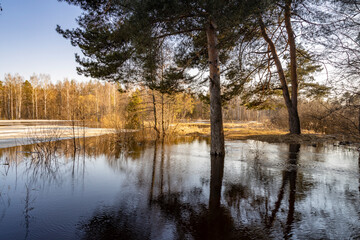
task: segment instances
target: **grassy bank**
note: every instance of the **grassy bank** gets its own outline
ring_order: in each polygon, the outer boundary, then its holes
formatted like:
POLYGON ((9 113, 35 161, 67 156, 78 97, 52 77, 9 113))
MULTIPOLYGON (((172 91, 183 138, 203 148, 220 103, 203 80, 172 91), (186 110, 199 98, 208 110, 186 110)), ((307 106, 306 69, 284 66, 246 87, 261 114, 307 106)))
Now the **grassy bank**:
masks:
MULTIPOLYGON (((305 144, 330 143, 341 142, 341 144, 355 143, 359 143, 360 139, 354 135, 349 135, 337 134, 331 135, 319 134, 304 130, 302 135, 290 134, 284 130, 276 129, 266 126, 266 124, 257 122, 243 122, 241 123, 224 123, 224 134, 226 140, 239 140, 250 139, 269 142, 272 143, 296 143, 305 144)), ((176 125, 174 133, 181 136, 210 136, 210 123, 180 123, 176 125)))

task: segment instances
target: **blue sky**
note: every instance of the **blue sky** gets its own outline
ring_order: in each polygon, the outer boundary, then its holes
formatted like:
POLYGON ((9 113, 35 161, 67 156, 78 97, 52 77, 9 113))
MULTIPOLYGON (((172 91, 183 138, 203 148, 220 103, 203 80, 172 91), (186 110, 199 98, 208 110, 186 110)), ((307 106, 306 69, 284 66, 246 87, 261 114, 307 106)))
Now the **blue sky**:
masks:
POLYGON ((73 28, 77 26, 75 18, 81 14, 80 8, 55 0, 0 0, 3 10, 0 14, 0 80, 4 80, 4 74, 9 73, 13 74, 18 73, 27 80, 33 73, 39 74, 41 73, 50 74, 52 81, 62 80, 65 78, 81 80, 86 80, 87 78, 77 75, 76 68, 77 64, 74 57, 75 52, 80 52, 80 50, 70 45, 70 41, 65 39, 55 31, 57 24, 65 28, 73 28))

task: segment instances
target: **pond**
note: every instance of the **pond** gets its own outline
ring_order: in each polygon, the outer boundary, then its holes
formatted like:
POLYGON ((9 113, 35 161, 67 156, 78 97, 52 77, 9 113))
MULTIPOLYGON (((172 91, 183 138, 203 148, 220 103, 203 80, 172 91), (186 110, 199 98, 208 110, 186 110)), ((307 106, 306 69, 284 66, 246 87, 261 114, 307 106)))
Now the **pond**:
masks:
POLYGON ((144 143, 136 141, 120 142, 113 136, 101 136, 79 141, 79 146, 75 151, 71 141, 62 141, 58 146, 45 154, 50 149, 32 145, 0 149, 0 239, 353 239, 360 238, 360 181, 359 154, 356 150, 332 145, 313 146, 286 144, 272 144, 250 140, 226 142, 226 158, 209 156, 209 140, 205 138, 181 138, 174 141, 144 143))

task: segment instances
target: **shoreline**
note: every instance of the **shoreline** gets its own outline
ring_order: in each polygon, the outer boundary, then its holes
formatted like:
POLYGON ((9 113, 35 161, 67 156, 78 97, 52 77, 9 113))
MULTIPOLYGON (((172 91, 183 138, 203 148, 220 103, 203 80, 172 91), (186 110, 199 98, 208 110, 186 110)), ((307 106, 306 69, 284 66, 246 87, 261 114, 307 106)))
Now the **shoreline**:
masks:
MULTIPOLYGON (((49 123, 47 124, 27 125, 19 124, 25 122, 34 122, 34 120, 18 120, 16 121, 0 120, 0 148, 4 148, 22 145, 26 145, 38 142, 42 142, 67 139, 85 137, 92 137, 109 134, 113 134, 117 132, 114 128, 93 128, 77 126, 61 125, 55 124, 64 120, 45 120, 40 123, 49 123), (1 125, 2 122, 13 123, 12 125, 1 125)), ((341 134, 335 134, 329 135, 325 134, 321 134, 305 131, 302 135, 290 134, 283 130, 275 129, 267 127, 264 123, 254 122, 239 122, 237 123, 229 122, 224 124, 224 134, 225 140, 253 140, 272 143, 305 144, 315 146, 319 144, 348 145, 360 145, 360 137, 352 136, 341 134)), ((203 137, 210 137, 210 124, 203 122, 192 122, 188 123, 179 123, 170 130, 167 136, 182 137, 186 136, 203 137)), ((134 131, 132 130, 123 130, 126 131, 134 131)))
MULTIPOLYGON (((306 131, 299 135, 297 134, 291 134, 288 132, 283 130, 268 128, 263 123, 251 122, 249 123, 224 123, 224 134, 225 140, 254 140, 272 143, 306 144, 314 145, 326 143, 330 144, 341 145, 360 144, 360 139, 357 135, 334 134, 322 134, 306 131)), ((178 126, 179 130, 175 132, 180 136, 199 136, 210 137, 210 125, 201 123, 183 123, 178 126)))
POLYGON ((32 144, 38 142, 43 142, 70 139, 74 137, 76 138, 85 137, 91 137, 115 133, 115 129, 99 128, 92 128, 75 126, 74 129, 72 126, 52 125, 38 125, 34 126, 16 125, 10 126, 0 126, 0 149, 3 148, 32 144))

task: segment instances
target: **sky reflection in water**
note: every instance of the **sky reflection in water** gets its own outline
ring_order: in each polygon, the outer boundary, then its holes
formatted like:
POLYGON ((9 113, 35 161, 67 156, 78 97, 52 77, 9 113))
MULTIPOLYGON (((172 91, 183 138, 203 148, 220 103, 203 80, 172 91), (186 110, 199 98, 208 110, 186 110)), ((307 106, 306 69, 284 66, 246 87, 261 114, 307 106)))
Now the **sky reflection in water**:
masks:
POLYGON ((353 150, 332 146, 320 146, 316 147, 284 144, 270 144, 253 141, 230 141, 226 143, 226 159, 209 156, 208 139, 183 138, 172 142, 139 143, 135 141, 127 145, 127 150, 113 138, 104 136, 85 140, 86 148, 79 149, 74 153, 71 141, 63 141, 60 149, 50 161, 39 161, 31 146, 4 149, 0 149, 0 239, 240 239, 339 239, 360 238, 360 201, 359 153, 353 150))

